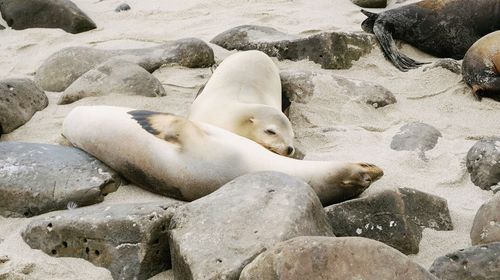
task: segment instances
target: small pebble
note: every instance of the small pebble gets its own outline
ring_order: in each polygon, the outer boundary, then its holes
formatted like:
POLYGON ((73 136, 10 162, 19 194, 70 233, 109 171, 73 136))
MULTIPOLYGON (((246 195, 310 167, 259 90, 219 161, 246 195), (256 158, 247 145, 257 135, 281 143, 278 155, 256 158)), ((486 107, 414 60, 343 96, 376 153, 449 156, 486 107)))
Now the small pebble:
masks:
POLYGON ((120 12, 130 10, 131 8, 127 3, 123 3, 119 5, 115 10, 115 12, 120 12))

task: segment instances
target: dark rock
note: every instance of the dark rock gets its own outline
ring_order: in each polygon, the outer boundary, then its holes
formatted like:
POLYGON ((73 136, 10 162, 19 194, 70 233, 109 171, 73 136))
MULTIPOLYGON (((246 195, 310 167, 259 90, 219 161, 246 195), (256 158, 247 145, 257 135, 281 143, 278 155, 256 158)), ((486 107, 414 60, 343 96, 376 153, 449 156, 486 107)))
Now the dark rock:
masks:
POLYGON ((387 0, 351 0, 353 3, 361 7, 366 8, 385 8, 387 5, 387 0))
POLYGON ((16 217, 28 217, 56 210, 74 207, 94 204, 102 201, 104 195, 117 189, 119 179, 115 172, 93 157, 78 149, 69 147, 53 145, 14 142, 0 142, 0 202, 0 215, 16 217))
POLYGON ((259 254, 277 242, 304 235, 317 235, 332 236, 330 226, 316 194, 306 183, 293 177, 278 172, 260 172, 242 176, 228 183, 213 193, 181 207, 172 218, 170 234, 170 244, 174 274, 177 279, 238 279, 241 270, 259 254))
POLYGON ((408 188, 400 188, 396 190, 387 190, 368 197, 351 200, 324 208, 326 212, 336 236, 359 236, 377 240, 397 249, 406 254, 413 254, 418 253, 423 227, 427 227, 437 230, 452 230, 453 226, 446 200, 436 196, 408 188))
POLYGON ((216 36, 211 42, 229 50, 251 50, 256 49, 264 52, 270 56, 274 56, 281 60, 285 59, 294 60, 308 59, 319 64, 324 68, 329 69, 347 69, 352 66, 352 62, 357 60, 362 56, 367 54, 376 46, 376 42, 374 38, 371 34, 361 33, 327 32, 313 35, 306 37, 286 34, 273 28, 253 25, 243 25, 228 30, 216 36))
POLYGON ((466 164, 467 169, 470 174, 471 181, 477 186, 482 189, 489 190, 495 185, 500 182, 500 138, 496 138, 494 139, 478 141, 467 153, 466 164))
POLYGON ((82 11, 72 2, 68 0, 2 0, 0 3, 0 11, 2 16, 6 23, 14 29, 19 30, 30 28, 60 28, 70 33, 74 34, 91 30, 96 28, 96 24, 82 11))
POLYGON ((76 257, 85 259, 97 266, 104 267, 110 270, 114 279, 146 279, 171 267, 169 252, 168 235, 167 231, 173 211, 179 202, 174 201, 161 203, 101 205, 54 213, 49 216, 32 221, 22 234, 23 239, 32 249, 39 249, 49 255, 59 257, 76 257))
POLYGON ((370 239, 355 237, 347 237, 339 238, 302 236, 280 243, 261 254, 242 271, 240 279, 245 280, 253 279, 266 280, 276 280, 280 279, 295 280, 321 280, 330 279, 334 280, 349 279, 422 280, 437 279, 423 268, 396 250, 382 243, 370 239))
POLYGON ((5 255, 0 255, 0 264, 6 263, 6 262, 10 261, 10 260, 9 256, 5 255))
POLYGON ((95 49, 84 47, 74 47, 66 48, 51 55, 36 71, 35 80, 42 88, 48 91, 54 91, 59 92, 64 90, 83 74, 111 58, 117 58, 135 63, 142 67, 151 73, 163 65, 176 63, 182 66, 193 68, 210 66, 215 63, 213 51, 206 43, 201 40, 193 38, 188 38, 175 41, 168 42, 162 45, 154 47, 141 49, 115 50, 107 50, 95 49))
POLYGON ((398 133, 393 137, 390 145, 391 149, 398 151, 418 151, 422 153, 422 154, 426 151, 433 149, 437 145, 438 139, 443 136, 437 129, 430 125, 424 123, 418 122, 412 122, 414 123, 409 123, 401 127, 398 133))
POLYGON ((85 97, 94 96, 101 96, 110 94, 133 95, 140 95, 150 97, 165 96, 166 94, 161 82, 155 77, 144 69, 134 63, 122 60, 114 59, 110 59, 82 75, 66 89, 59 99, 58 104, 69 104, 85 97))
POLYGON ((497 194, 491 199, 480 207, 474 219, 470 235, 472 243, 472 245, 484 244, 492 242, 500 242, 500 193, 497 194))
POLYGON ((0 26, 0 30, 6 29, 5 28, 5 27, 1 25, 0 26))
POLYGON ((48 105, 48 98, 42 90, 36 86, 34 82, 28 79, 7 79, 5 80, 0 80, 0 135, 4 133, 9 133, 18 127, 30 120, 34 113, 43 109, 48 105))
POLYGON ((450 253, 436 259, 430 268, 430 272, 442 280, 496 280, 500 279, 500 242, 497 242, 488 244, 471 247, 450 253))
POLYGON ((123 3, 119 5, 115 10, 115 12, 127 11, 131 9, 131 8, 127 3, 123 3))

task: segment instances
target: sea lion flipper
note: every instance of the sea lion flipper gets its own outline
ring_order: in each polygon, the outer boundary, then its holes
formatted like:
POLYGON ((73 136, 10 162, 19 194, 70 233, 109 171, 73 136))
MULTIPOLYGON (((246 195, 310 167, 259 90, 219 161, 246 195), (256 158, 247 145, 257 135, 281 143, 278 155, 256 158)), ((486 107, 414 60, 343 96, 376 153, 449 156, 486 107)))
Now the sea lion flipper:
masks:
POLYGON ((373 29, 375 22, 378 17, 379 14, 373 13, 363 9, 361 9, 361 11, 367 18, 362 22, 361 26, 364 31, 369 33, 373 33, 373 29))
POLYGON ((373 28, 373 32, 381 46, 385 56, 400 70, 404 72, 409 71, 407 70, 417 68, 426 63, 416 61, 401 53, 398 50, 391 34, 385 27, 382 23, 376 22, 373 28))

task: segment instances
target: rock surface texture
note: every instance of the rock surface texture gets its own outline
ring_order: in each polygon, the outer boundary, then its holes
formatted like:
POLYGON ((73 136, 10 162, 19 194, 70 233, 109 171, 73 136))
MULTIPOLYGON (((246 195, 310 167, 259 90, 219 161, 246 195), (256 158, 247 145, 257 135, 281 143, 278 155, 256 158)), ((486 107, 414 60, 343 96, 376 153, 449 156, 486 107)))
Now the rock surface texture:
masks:
POLYGON ((7 79, 3 80, 0 80, 0 135, 4 133, 9 133, 18 127, 24 124, 31 119, 31 118, 36 112, 41 110, 48 106, 48 99, 44 92, 39 88, 30 79, 7 79))
POLYGON ((22 234, 23 238, 32 248, 41 250, 47 254, 58 257, 74 257, 86 259, 95 265, 109 269, 114 279, 146 279, 171 267, 168 243, 168 235, 167 231, 173 211, 180 202, 166 202, 160 203, 99 205, 61 212, 56 212, 31 222, 22 234))
POLYGON ((82 11, 71 1, 67 0, 2 0, 0 3, 0 11, 3 18, 9 26, 16 30, 20 30, 30 28, 59 28, 74 34, 91 30, 96 28, 96 24, 82 11))
POLYGON ((229 50, 251 50, 256 49, 262 51, 270 56, 276 57, 280 60, 286 59, 295 60, 309 59, 327 69, 347 69, 351 67, 353 62, 357 60, 362 56, 367 54, 373 49, 376 44, 373 35, 362 33, 326 32, 313 35, 306 37, 287 34, 279 31, 274 28, 254 25, 241 25, 228 30, 214 37, 210 42, 220 46, 229 50))
POLYGON ((242 269, 258 255, 276 243, 298 236, 308 235, 317 236, 332 236, 331 229, 317 195, 305 182, 281 173, 271 172, 260 172, 242 176, 228 183, 213 193, 179 208, 172 220, 170 230, 170 241, 173 269, 176 279, 238 279, 242 269))
POLYGON ((466 159, 466 166, 470 176, 471 180, 474 184, 482 189, 489 190, 493 186, 500 182, 500 138, 497 138, 489 140, 483 140, 479 141, 468 151, 466 159))
POLYGON ((484 244, 492 242, 500 242, 500 193, 498 193, 490 200, 481 206, 475 216, 470 235, 471 239, 473 245, 484 244))
POLYGON ((406 254, 413 254, 418 253, 423 228, 425 227, 437 230, 452 230, 453 226, 446 200, 439 197, 412 189, 400 188, 396 190, 387 190, 368 197, 351 200, 330 206, 325 208, 334 232, 335 236, 356 236, 370 238, 384 243, 406 254))
POLYGON ((72 47, 63 49, 53 54, 45 60, 36 72, 35 79, 36 83, 41 86, 44 90, 60 92, 64 90, 83 74, 111 58, 117 58, 135 63, 151 73, 163 65, 170 64, 178 64, 182 66, 193 68, 210 66, 214 64, 214 56, 213 51, 206 43, 201 40, 193 38, 187 38, 174 41, 168 42, 159 46, 141 49, 109 50, 96 49, 85 47, 72 47))
POLYGON ((151 97, 165 96, 166 94, 161 82, 143 68, 134 63, 122 60, 110 59, 82 75, 66 89, 59 99, 58 104, 68 104, 76 101, 82 98, 93 96, 101 96, 109 94, 136 95, 151 97))
POLYGON ((370 239, 355 237, 341 237, 339 238, 302 236, 278 244, 260 255, 242 271, 240 280, 277 280, 281 279, 294 280, 334 280, 357 279, 412 280, 424 280, 437 279, 423 268, 396 250, 382 243, 370 239))
POLYGON ((442 280, 493 280, 500 279, 500 242, 496 242, 483 245, 475 246, 457 251, 438 258, 434 262, 430 268, 430 272, 442 280))
POLYGON ((119 180, 115 172, 93 157, 78 149, 64 146, 15 142, 0 142, 0 202, 0 215, 16 217, 28 217, 56 210, 64 209, 73 205, 82 206, 94 204, 102 201, 105 194, 116 190, 119 180))

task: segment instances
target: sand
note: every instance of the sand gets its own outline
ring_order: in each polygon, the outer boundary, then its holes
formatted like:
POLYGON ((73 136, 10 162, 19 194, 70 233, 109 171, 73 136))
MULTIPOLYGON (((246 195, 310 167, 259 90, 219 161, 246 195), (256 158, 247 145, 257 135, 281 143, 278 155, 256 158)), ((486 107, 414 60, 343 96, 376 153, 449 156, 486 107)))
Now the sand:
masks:
MULTIPOLYGON (((464 161, 467 152, 477 139, 500 134, 498 126, 498 114, 500 103, 486 99, 481 102, 475 101, 459 76, 441 68, 424 71, 425 67, 405 73, 399 71, 387 61, 379 50, 374 50, 347 70, 324 70, 310 61, 276 61, 280 68, 320 71, 378 83, 393 92, 398 100, 396 104, 375 110, 356 103, 326 104, 324 110, 331 105, 333 120, 320 118, 313 120, 320 127, 306 131, 298 131, 300 145, 307 159, 333 159, 349 161, 365 161, 374 163, 384 168, 385 176, 371 187, 364 196, 387 188, 409 187, 437 195, 447 199, 454 226, 454 231, 437 231, 426 229, 420 245, 420 254, 409 256, 427 269, 436 258, 449 252, 470 246, 469 233, 476 210, 493 194, 472 185, 464 161), (422 160, 416 152, 397 152, 388 148, 392 138, 403 124, 414 121, 421 121, 436 127, 443 135, 434 149, 426 153, 426 160, 422 160)), ((168 40, 195 37, 208 41, 221 32, 238 25, 251 24, 270 26, 287 33, 298 34, 310 34, 321 31, 361 31, 360 24, 364 17, 350 0, 279 0, 128 0, 131 11, 115 13, 114 9, 122 0, 73 0, 99 25, 97 30, 74 35, 53 29, 30 29, 22 31, 7 29, 0 32, 0 77, 33 77, 34 70, 53 52, 69 46, 88 46, 100 48, 132 48, 152 46, 168 40)), ((210 76, 210 69, 191 69, 167 66, 153 73, 165 86, 168 96, 159 98, 111 96, 86 98, 69 105, 57 106, 56 102, 60 93, 48 93, 50 104, 46 109, 38 113, 25 125, 11 133, 1 137, 1 141, 22 141, 57 144, 61 142, 61 124, 66 114, 77 105, 104 104, 164 111, 185 115, 198 89, 210 76)), ((110 273, 81 259, 50 257, 39 251, 31 250, 20 238, 19 233, 29 220, 0 218, 0 256, 8 254, 10 261, 0 267, 0 274, 13 270, 17 271, 19 279, 41 279, 110 279, 110 273)), ((130 185, 108 196, 104 203, 153 201, 161 198, 130 185)), ((407 45, 402 45, 402 52, 419 60, 433 62, 435 59, 407 45)), ((212 44, 218 61, 232 53, 212 44)), ((328 93, 328 86, 316 90, 328 93)))

